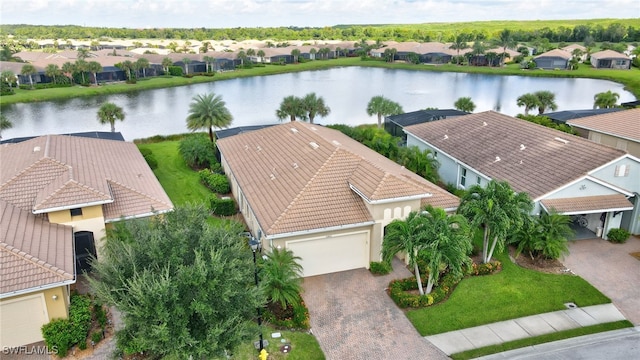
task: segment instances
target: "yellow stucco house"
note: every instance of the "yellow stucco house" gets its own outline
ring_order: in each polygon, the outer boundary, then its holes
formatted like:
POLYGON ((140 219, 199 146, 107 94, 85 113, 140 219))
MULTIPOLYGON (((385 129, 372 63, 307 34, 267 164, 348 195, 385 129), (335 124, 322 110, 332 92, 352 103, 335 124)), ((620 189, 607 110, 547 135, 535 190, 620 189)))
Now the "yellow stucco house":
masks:
POLYGON ((100 256, 101 240, 109 223, 135 218, 145 217, 170 211, 173 205, 134 143, 121 141, 63 135, 47 135, 16 143, 0 145, 0 275, 2 279, 0 289, 0 348, 14 347, 42 341, 40 327, 54 318, 67 318, 69 306, 69 286, 76 282, 76 275, 90 268, 89 260, 91 256, 100 256))

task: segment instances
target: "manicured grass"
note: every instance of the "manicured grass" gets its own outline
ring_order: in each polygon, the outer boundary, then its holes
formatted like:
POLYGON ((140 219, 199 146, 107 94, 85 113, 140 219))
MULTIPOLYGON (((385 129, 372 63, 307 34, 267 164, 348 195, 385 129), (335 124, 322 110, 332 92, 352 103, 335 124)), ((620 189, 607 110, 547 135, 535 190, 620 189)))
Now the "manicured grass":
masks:
POLYGON ((581 307, 612 302, 607 297, 579 276, 547 274, 522 268, 512 263, 506 254, 501 254, 495 257, 503 263, 503 271, 493 275, 469 277, 461 281, 451 295, 449 299, 440 304, 422 309, 408 311, 407 316, 421 335, 425 336, 482 325, 505 320, 565 309, 563 303, 572 302, 581 307))
POLYGON ((500 344, 467 351, 451 355, 450 357, 455 360, 465 360, 506 351, 544 343, 556 341, 570 338, 580 336, 632 327, 634 325, 626 320, 621 321, 612 322, 558 332, 535 337, 522 339, 500 344))
MULTIPOLYGON (((263 335, 265 340, 268 340, 269 344, 265 348, 269 354, 269 360, 285 359, 290 360, 324 360, 325 357, 315 337, 305 332, 301 332, 283 331, 275 330, 269 327, 263 327, 263 335), (280 352, 280 347, 285 344, 280 341, 285 338, 287 344, 291 344, 291 351, 287 354, 280 352), (271 339, 270 334, 277 331, 282 333, 282 338, 271 339)), ((253 343, 243 345, 233 354, 232 359, 257 359, 259 351, 254 348, 253 343)))

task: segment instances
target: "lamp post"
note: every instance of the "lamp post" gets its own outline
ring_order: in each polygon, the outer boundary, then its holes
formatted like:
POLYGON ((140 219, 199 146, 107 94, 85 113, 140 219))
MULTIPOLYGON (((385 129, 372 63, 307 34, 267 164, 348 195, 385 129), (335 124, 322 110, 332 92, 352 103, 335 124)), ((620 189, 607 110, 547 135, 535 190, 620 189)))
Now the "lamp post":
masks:
MULTIPOLYGON (((254 270, 254 274, 255 284, 257 288, 259 286, 258 271, 256 257, 256 252, 260 250, 260 241, 251 236, 249 239, 249 245, 251 249, 253 254, 254 270)), ((259 338, 259 351, 262 351, 264 347, 263 344, 263 336, 261 326, 262 322, 261 313, 261 309, 259 306, 257 309, 258 319, 258 323, 260 331, 259 338)))

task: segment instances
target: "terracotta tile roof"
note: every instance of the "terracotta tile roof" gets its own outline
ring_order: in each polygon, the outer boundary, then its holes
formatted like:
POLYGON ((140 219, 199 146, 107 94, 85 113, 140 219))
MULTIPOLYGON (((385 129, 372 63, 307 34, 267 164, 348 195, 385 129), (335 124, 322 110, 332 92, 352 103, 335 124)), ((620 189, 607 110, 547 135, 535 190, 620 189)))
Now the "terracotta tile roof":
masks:
POLYGON ((14 144, 7 144, 0 146, 0 160, 2 167, 0 174, 0 198, 24 210, 38 213, 51 211, 55 209, 80 207, 89 204, 109 204, 105 209, 105 220, 112 221, 122 217, 145 216, 153 211, 162 212, 172 209, 173 205, 134 143, 118 141, 58 135, 48 135, 14 144))
POLYGON ((630 59, 627 55, 611 50, 605 50, 594 53, 591 54, 590 57, 595 60, 604 59, 625 59, 629 60, 630 59))
POLYGON ((590 212, 604 212, 616 210, 629 210, 633 209, 633 205, 623 194, 615 194, 613 195, 605 195, 567 198, 551 199, 542 200, 541 203, 545 208, 550 210, 553 209, 560 213, 571 213, 578 214, 590 212))
POLYGON ((351 184, 371 200, 381 200, 416 195, 433 194, 423 201, 448 208, 458 207, 459 199, 335 130, 300 122, 293 122, 241 134, 219 140, 217 144, 266 235, 271 235, 368 222, 373 220, 362 198, 350 188, 351 184))
POLYGON ((546 57, 559 57, 567 60, 572 58, 572 54, 570 52, 560 49, 555 49, 548 51, 534 57, 534 59, 536 59, 546 57))
POLYGON ((40 287, 61 282, 74 280, 73 230, 70 226, 49 223, 41 216, 37 216, 16 207, 0 199, 0 275, 2 279, 0 287, 0 294, 4 295, 17 291, 40 287))
POLYGON ((624 151, 594 143, 588 140, 526 121, 492 111, 478 113, 405 127, 407 132, 455 158, 470 167, 493 179, 508 181, 517 192, 526 192, 535 199, 585 175, 590 171, 625 155, 624 151))
POLYGON ((626 110, 591 116, 568 121, 566 123, 572 126, 606 134, 631 140, 636 142, 640 142, 640 108, 626 110))

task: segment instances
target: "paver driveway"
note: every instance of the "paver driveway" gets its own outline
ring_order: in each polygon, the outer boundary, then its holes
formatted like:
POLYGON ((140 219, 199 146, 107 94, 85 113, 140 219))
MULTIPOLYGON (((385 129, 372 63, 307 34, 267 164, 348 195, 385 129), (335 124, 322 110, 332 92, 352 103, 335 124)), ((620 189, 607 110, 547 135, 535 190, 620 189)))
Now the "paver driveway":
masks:
POLYGON ((410 359, 449 359, 446 355, 430 343, 421 337, 402 312, 384 291, 390 280, 396 278, 405 278, 412 275, 397 258, 394 262, 394 272, 388 275, 375 277, 366 269, 360 269, 325 275, 305 278, 303 284, 305 290, 303 297, 310 311, 311 328, 328 360, 367 359, 391 359, 395 360, 410 359))
POLYGON ((564 265, 589 282, 611 299, 624 316, 636 326, 640 325, 640 261, 628 254, 635 252, 640 252, 640 238, 632 237, 624 244, 615 244, 599 239, 580 240, 569 243, 570 254, 563 261, 564 265))

